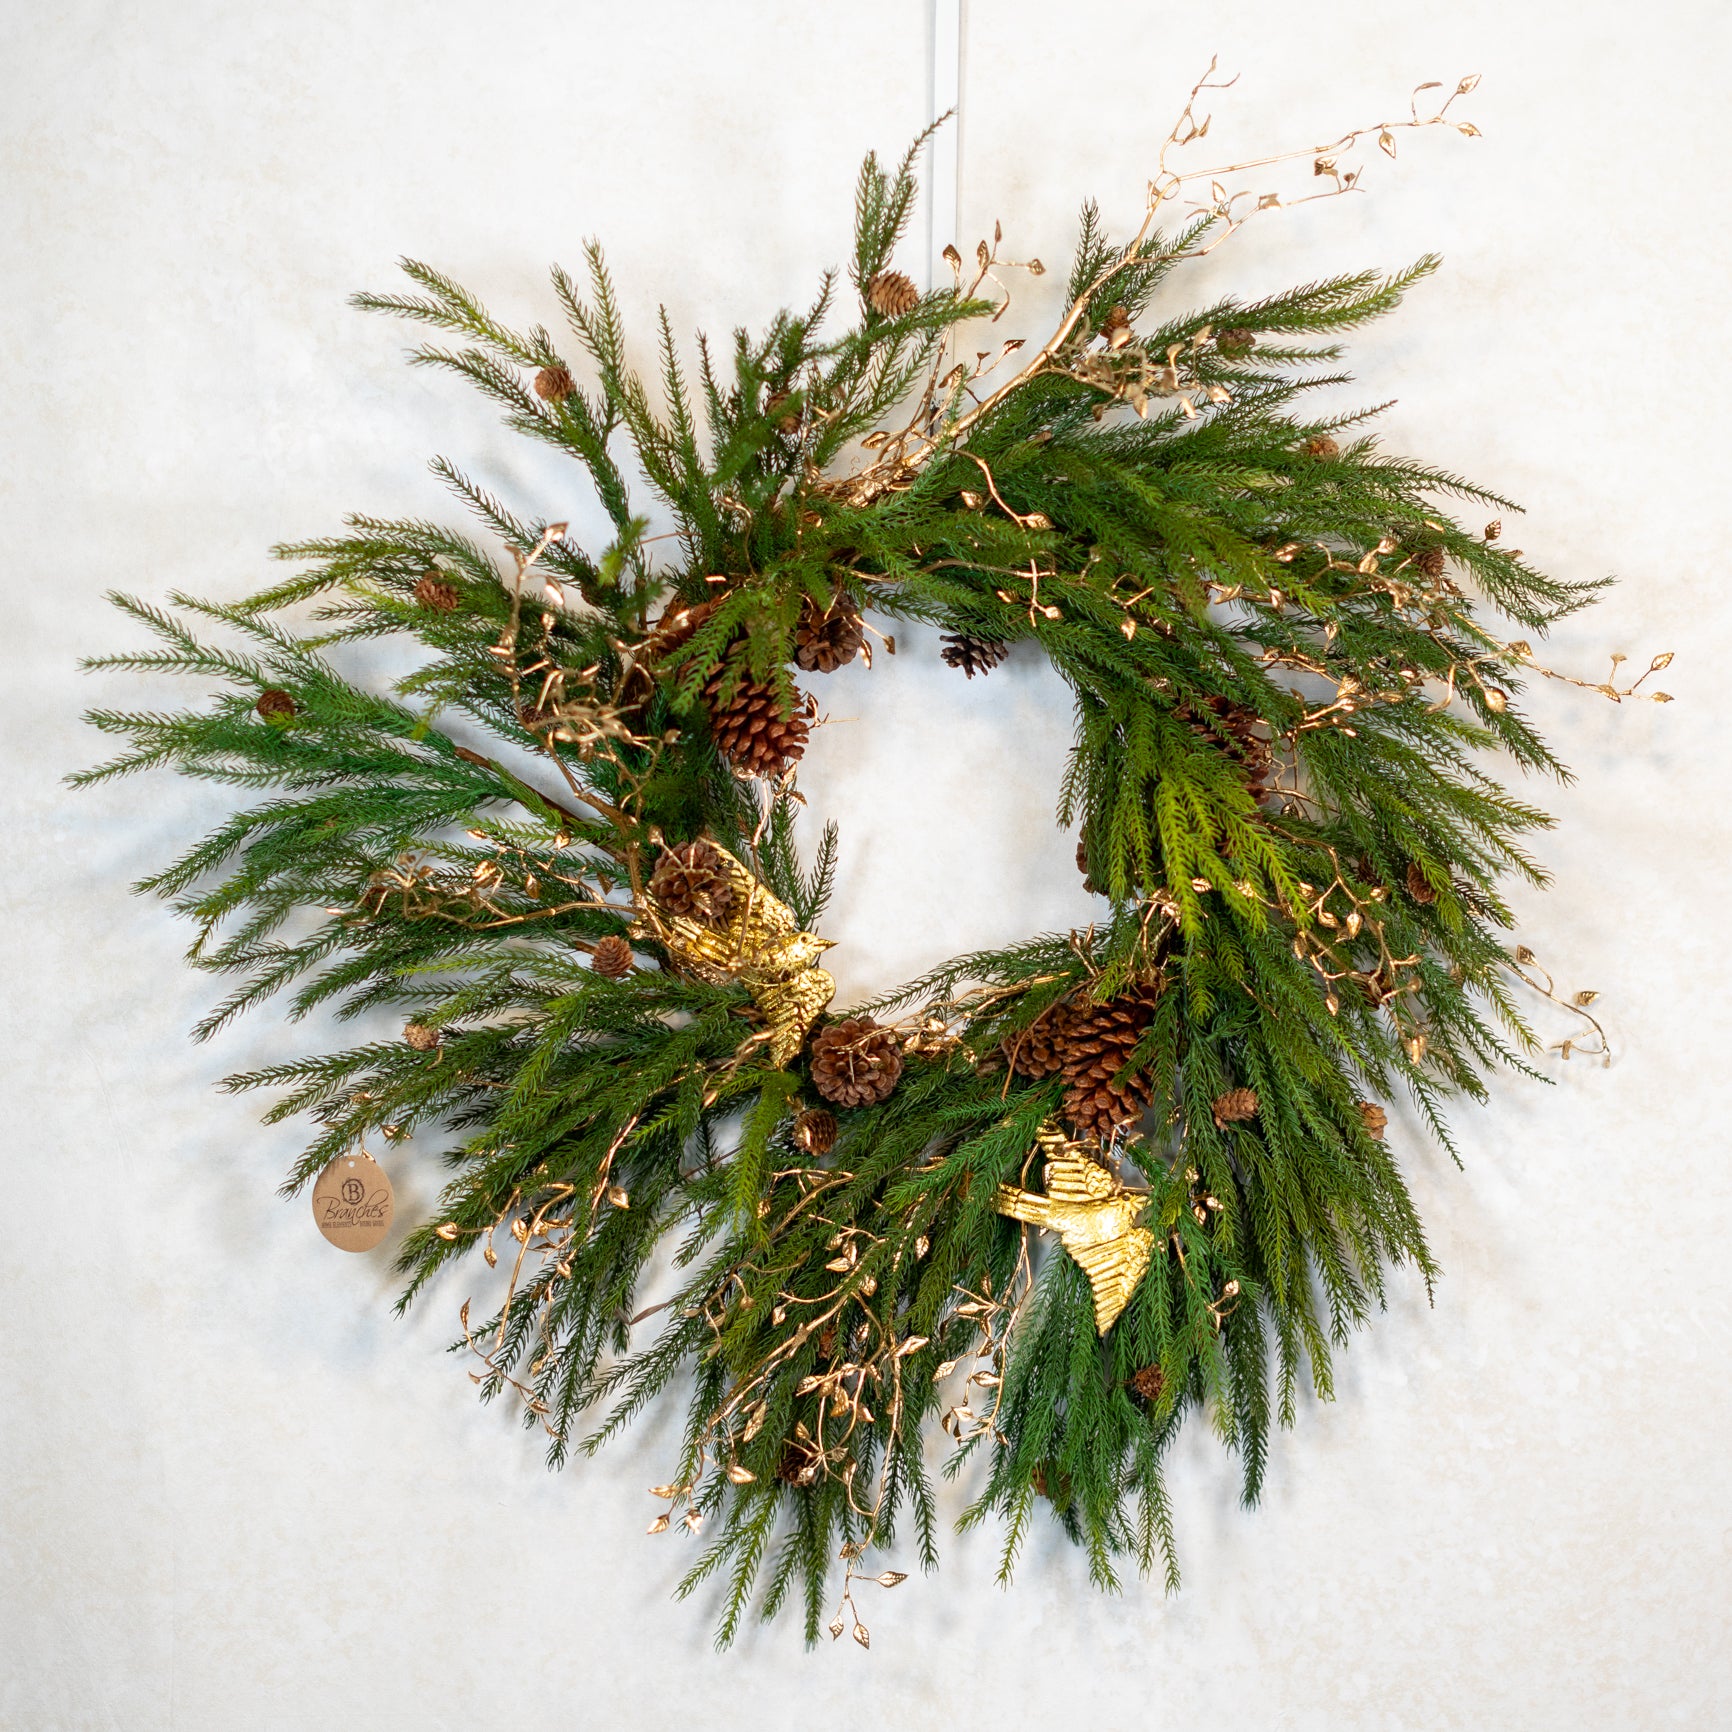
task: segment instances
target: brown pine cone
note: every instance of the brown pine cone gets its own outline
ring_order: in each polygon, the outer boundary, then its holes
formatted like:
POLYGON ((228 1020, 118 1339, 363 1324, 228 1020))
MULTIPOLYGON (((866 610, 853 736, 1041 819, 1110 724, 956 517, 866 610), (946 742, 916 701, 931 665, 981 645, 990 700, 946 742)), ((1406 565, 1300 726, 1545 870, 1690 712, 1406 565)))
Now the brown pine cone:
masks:
POLYGON ((536 374, 533 382, 536 394, 546 401, 557 403, 563 401, 575 392, 576 384, 572 374, 563 365, 550 368, 542 368, 536 374))
POLYGON ((404 1026, 403 1035, 405 1042, 414 1050, 420 1052, 429 1052, 438 1048, 441 1043, 441 1034, 437 1028, 419 1022, 411 1021, 404 1026))
POLYGON ((777 778, 802 757, 810 736, 810 719, 817 709, 811 698, 797 696, 794 713, 785 713, 777 686, 745 677, 736 681, 729 697, 721 697, 726 670, 718 668, 705 687, 705 696, 710 712, 712 733, 719 753, 734 767, 752 776, 777 778))
POLYGON ((735 906, 736 892, 719 850, 709 841, 701 838, 663 851, 648 883, 651 894, 663 911, 675 918, 687 917, 718 927, 727 921, 735 906))
POLYGON ((598 941, 592 954, 591 965, 595 973, 611 980, 618 980, 633 972, 635 960, 631 946, 627 940, 617 935, 606 935, 598 941))
POLYGON ((1158 1365, 1147 1365, 1138 1369, 1129 1380, 1129 1386, 1135 1395, 1144 1402, 1152 1403, 1158 1400, 1165 1387, 1164 1373, 1158 1365))
POLYGON ((798 408, 788 409, 792 394, 784 389, 770 393, 765 402, 764 411, 767 417, 774 421, 778 431, 790 436, 798 432, 801 424, 801 418, 798 408))
POLYGON ((1088 858, 1088 848, 1086 839, 1079 839, 1076 848, 1076 863, 1078 871, 1083 875, 1084 882, 1083 887, 1086 892, 1093 894, 1104 894, 1102 887, 1092 878, 1088 858))
POLYGON ((639 662, 658 661, 685 645, 707 621, 721 603, 722 597, 714 596, 697 602, 685 602, 676 597, 669 601, 637 653, 639 662))
POLYGON ((983 675, 1004 661, 1008 653, 1008 644, 1002 641, 965 634, 946 634, 941 637, 941 657, 948 666, 961 669, 970 680, 978 673, 983 675))
POLYGON ((1079 1006, 1066 1032, 1063 1072, 1066 1084, 1062 1113, 1080 1135, 1106 1138, 1117 1128, 1138 1121, 1152 1096, 1148 1078, 1136 1072, 1118 1081, 1152 1016, 1155 997, 1149 989, 1137 989, 1109 1002, 1079 1006))
POLYGON ((916 285, 905 275, 892 269, 877 273, 869 280, 865 289, 865 298, 873 310, 887 317, 899 317, 913 310, 920 298, 916 285))
POLYGON ((1039 1081, 1058 1073, 1063 1068, 1068 1031, 1075 1018, 1075 1008, 1067 1002, 1061 1001, 1048 1008, 1031 1026, 1004 1037, 1000 1044, 1002 1052, 1016 1074, 1039 1081))
POLYGON ((822 1457, 812 1447, 797 1439, 790 1439, 784 1446, 776 1471, 777 1477, 790 1486, 802 1488, 812 1485, 818 1478, 822 1457))
POLYGON ((1447 555, 1442 545, 1433 543, 1422 548, 1411 556, 1411 565, 1428 578, 1436 579, 1443 576, 1446 569, 1447 555))
POLYGON ((796 634, 795 660, 803 670, 828 673, 852 661, 864 643, 865 633, 861 611, 855 600, 844 588, 836 593, 828 611, 821 611, 807 598, 796 634))
POLYGON ((1322 460, 1330 460, 1340 457, 1340 446, 1335 439, 1327 435, 1318 435, 1307 439, 1301 446, 1302 453, 1309 457, 1322 460))
POLYGON ((791 1134, 796 1145, 815 1157, 822 1157, 834 1147, 839 1134, 839 1123, 835 1115, 826 1109, 806 1109, 795 1116, 791 1134))
POLYGON ((444 580, 436 568, 424 573, 418 581, 414 593, 415 600, 419 606, 430 611, 443 612, 455 611, 460 604, 461 594, 456 585, 444 580))
POLYGON ((1430 905, 1436 901, 1436 892, 1427 880, 1423 870, 1417 862, 1410 862, 1406 870, 1405 884, 1408 895, 1416 902, 1422 905, 1430 905))
POLYGON ((898 1082, 904 1064, 895 1033, 876 1024, 871 1017, 862 1016, 827 1025, 811 1042, 811 1068, 814 1086, 824 1099, 842 1107, 858 1107, 877 1103, 888 1097, 898 1082))
POLYGON ((1133 334, 1131 322, 1123 305, 1113 305, 1100 329, 1109 349, 1116 350, 1123 348, 1130 342, 1133 334))
POLYGON ((1366 1100, 1356 1103, 1366 1133, 1373 1138, 1381 1140, 1387 1127, 1387 1114, 1381 1106, 1366 1100))
POLYGON ((1234 755, 1245 772, 1247 787, 1254 801, 1261 802, 1273 791, 1273 784, 1280 770, 1272 744, 1257 731, 1261 720, 1255 711, 1217 694, 1203 701, 1201 706, 1181 705, 1174 714, 1190 724, 1195 733, 1234 755))
POLYGON ((1225 1092, 1216 1098, 1212 1104, 1212 1111, 1217 1128, 1224 1128, 1227 1124, 1248 1121, 1257 1115, 1259 1108, 1259 1097, 1254 1089, 1240 1087, 1225 1092))
POLYGON ((289 720, 297 714, 297 706, 289 693, 280 689, 272 688, 262 692, 254 706, 257 714, 268 721, 289 720))
POLYGON ((1245 327, 1227 327, 1218 332, 1216 338, 1217 349, 1224 355, 1231 358, 1246 354, 1255 346, 1257 339, 1253 331, 1245 327))

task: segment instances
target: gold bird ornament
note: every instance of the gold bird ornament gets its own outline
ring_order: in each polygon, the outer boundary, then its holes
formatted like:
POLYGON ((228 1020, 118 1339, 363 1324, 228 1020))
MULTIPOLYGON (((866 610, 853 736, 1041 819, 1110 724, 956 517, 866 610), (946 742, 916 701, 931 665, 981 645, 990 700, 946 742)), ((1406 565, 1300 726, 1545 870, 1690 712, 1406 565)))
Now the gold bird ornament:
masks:
POLYGON ((809 1029, 836 993, 835 979, 816 962, 834 943, 801 929, 791 911, 731 853, 711 843, 733 895, 727 919, 713 925, 690 915, 673 915, 649 896, 644 914, 631 928, 632 937, 659 942, 683 970, 714 985, 737 980, 746 986, 767 1024, 769 1057, 778 1067, 787 1065, 799 1051, 809 1029))
POLYGON ((1087 1155, 1085 1144, 1074 1143, 1050 1123, 1037 1133, 1037 1143, 1046 1155, 1044 1195, 1007 1185, 999 1186, 994 1203, 996 1211, 1019 1221, 1057 1232, 1062 1246, 1087 1274, 1093 1291, 1097 1333, 1104 1335, 1123 1311, 1150 1264, 1158 1235, 1135 1224, 1149 1198, 1127 1190, 1107 1169, 1087 1155))

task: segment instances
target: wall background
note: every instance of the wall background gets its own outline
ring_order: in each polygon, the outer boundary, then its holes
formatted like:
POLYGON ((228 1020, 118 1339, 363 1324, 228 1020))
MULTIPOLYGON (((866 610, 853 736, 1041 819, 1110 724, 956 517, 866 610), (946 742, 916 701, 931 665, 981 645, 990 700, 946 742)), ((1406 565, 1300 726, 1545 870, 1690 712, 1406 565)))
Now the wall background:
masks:
MULTIPOLYGON (((658 296, 680 329, 758 321, 844 253, 851 175, 865 147, 896 153, 926 117, 926 7, 513 0, 489 12, 440 0, 306 0, 296 7, 71 1, 0 18, 0 508, 11 583, 4 645, 5 957, 0 1377, 0 1725, 34 1729, 403 1728, 791 1726, 832 1718, 917 1727, 1078 1714, 1101 1730, 1209 1718, 1249 1729, 1721 1728, 1731 1724, 1732 1495, 1725 1469, 1732 1283, 1724 1248, 1732 1186, 1714 1104, 1726 1068, 1725 557, 1727 14, 1708 0, 1611 5, 1302 6, 1245 0, 1204 8, 979 0, 968 17, 961 246, 1002 217, 1019 247, 1063 260, 1082 193, 1133 218, 1153 150, 1210 53, 1244 75, 1210 134, 1224 161, 1380 114, 1420 80, 1482 70, 1479 143, 1428 133, 1371 173, 1375 194, 1270 219, 1192 275, 1254 289, 1439 248, 1447 272, 1355 349, 1367 399, 1396 394, 1386 435, 1526 501, 1516 540, 1563 575, 1626 578, 1605 605, 1557 633, 1555 662, 1597 676, 1605 652, 1678 649, 1667 710, 1543 688, 1535 707, 1582 777, 1545 849, 1560 879, 1521 935, 1573 986, 1599 987, 1618 1049, 1611 1069, 1556 1065, 1555 1090, 1508 1084, 1460 1121, 1466 1172, 1395 1126, 1446 1273, 1433 1310, 1410 1288, 1345 1358, 1337 1403, 1305 1406, 1254 1516, 1236 1508, 1232 1467, 1194 1426, 1175 1466, 1186 1589, 1098 1599, 1063 1542, 1037 1539, 1009 1596, 994 1589, 995 1536, 948 1545, 945 1568, 870 1607, 875 1649, 804 1654, 791 1627, 712 1655, 705 1608, 668 1602, 683 1551, 641 1537, 665 1454, 650 1427, 588 1469, 551 1478, 505 1412, 475 1408, 449 1340, 458 1288, 393 1322, 386 1255, 341 1257, 273 1189, 296 1141, 212 1084, 282 1045, 268 1015, 199 1050, 182 1037, 213 989, 181 968, 182 932, 123 887, 220 804, 199 788, 139 781, 74 799, 58 778, 96 755, 74 657, 131 641, 100 600, 109 586, 232 596, 259 581, 273 540, 326 531, 348 509, 454 514, 421 465, 444 450, 528 508, 586 519, 554 460, 506 443, 484 406, 400 366, 403 332, 343 305, 405 251, 435 261, 515 318, 551 317, 543 266, 605 236, 640 342, 658 296)), ((915 636, 908 655, 837 681, 809 784, 843 828, 848 871, 831 922, 845 991, 866 989, 961 948, 1078 917, 1070 848, 1047 818, 1069 717, 1057 685, 1029 662, 963 683, 915 636), (967 905, 934 909, 915 870, 914 840, 971 872, 967 905)), ((432 1194, 406 1150, 392 1161, 402 1221, 432 1194)), ((143 684, 102 701, 174 702, 143 684)))

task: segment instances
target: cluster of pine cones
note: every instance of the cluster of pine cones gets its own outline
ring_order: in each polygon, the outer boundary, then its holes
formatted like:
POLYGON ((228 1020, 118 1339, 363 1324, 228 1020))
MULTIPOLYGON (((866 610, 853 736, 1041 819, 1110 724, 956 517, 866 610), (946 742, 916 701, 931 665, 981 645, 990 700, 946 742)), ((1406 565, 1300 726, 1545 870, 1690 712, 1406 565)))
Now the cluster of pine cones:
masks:
MULTIPOLYGON (((717 750, 728 763, 743 773, 770 779, 781 775, 804 755, 817 707, 813 698, 794 687, 792 708, 787 708, 779 685, 744 674, 725 656, 705 683, 704 697, 717 750)), ((865 627, 859 606, 846 590, 839 588, 827 610, 807 601, 795 637, 795 661, 804 671, 830 673, 852 661, 864 644, 865 627)), ((720 605, 720 597, 697 603, 672 602, 657 622, 638 659, 649 667, 684 647, 720 605)), ((641 702, 647 710, 650 684, 646 682, 641 702)))
POLYGON ((1147 1075, 1133 1069, 1121 1078, 1153 1016, 1158 991, 1140 986, 1104 1004, 1060 1001, 1026 1029, 1005 1038, 1001 1048, 1015 1073, 1039 1081, 1062 1073, 1066 1084, 1061 1110, 1076 1135, 1103 1138, 1140 1119, 1152 1096, 1147 1075))

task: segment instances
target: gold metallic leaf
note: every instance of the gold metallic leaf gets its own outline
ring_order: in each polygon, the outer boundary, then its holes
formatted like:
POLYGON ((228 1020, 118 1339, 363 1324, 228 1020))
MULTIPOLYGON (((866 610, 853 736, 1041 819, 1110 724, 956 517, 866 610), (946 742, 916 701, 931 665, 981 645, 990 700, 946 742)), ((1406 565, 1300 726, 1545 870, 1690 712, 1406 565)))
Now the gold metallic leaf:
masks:
POLYGON ((757 1476, 749 1470, 736 1462, 726 1469, 726 1476, 734 1484, 741 1485, 754 1482, 757 1476))
POLYGON ((650 1535, 659 1534, 667 1530, 670 1524, 670 1518, 664 1514, 654 1519, 645 1531, 650 1535))
MULTIPOLYGON (((844 1620, 839 1617, 828 1626, 828 1631, 833 1640, 840 1638, 846 1627, 844 1620)), ((947 252, 954 250, 946 248, 947 252)))
POLYGON ((868 1630, 862 1623, 856 1622, 852 1632, 854 1640, 862 1647, 869 1649, 870 1645, 870 1638, 868 1630))
POLYGON ((876 1579, 878 1586, 889 1588, 896 1586, 907 1579, 906 1573, 892 1570, 887 1570, 879 1575, 876 1579))
POLYGON ((1589 989, 1584 989, 1575 993, 1572 1002, 1579 1007, 1585 1007, 1595 1002, 1600 995, 1597 990, 1589 989))

